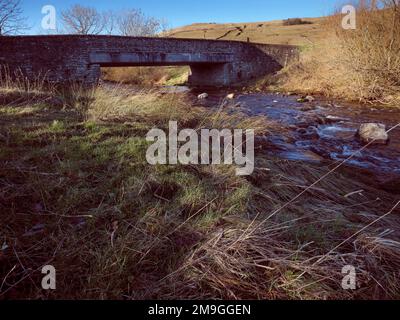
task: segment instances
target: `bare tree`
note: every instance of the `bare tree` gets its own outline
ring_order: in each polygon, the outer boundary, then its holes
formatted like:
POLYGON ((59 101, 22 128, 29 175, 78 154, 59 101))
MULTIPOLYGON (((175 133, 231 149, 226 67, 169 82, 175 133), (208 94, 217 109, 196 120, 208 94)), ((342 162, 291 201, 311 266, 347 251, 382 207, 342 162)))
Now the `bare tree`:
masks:
POLYGON ((107 24, 107 18, 105 14, 97 11, 95 8, 89 7, 85 7, 78 5, 74 5, 73 7, 67 10, 62 12, 61 17, 65 31, 68 33, 88 35, 86 34, 100 34, 106 30, 107 24))
POLYGON ((127 36, 154 36, 167 30, 167 24, 165 20, 155 18, 144 15, 142 11, 137 9, 132 9, 120 12, 108 11, 100 12, 94 8, 88 7, 84 7, 79 5, 75 5, 67 10, 62 12, 61 17, 63 28, 65 33, 82 34, 117 34, 127 36))
POLYGON ((108 35, 116 34, 118 25, 117 23, 118 19, 118 16, 114 11, 110 10, 109 11, 103 12, 103 14, 105 21, 104 33, 108 35))
POLYGON ((20 0, 0 0, 0 36, 16 34, 27 28, 23 21, 25 20, 22 15, 23 11, 20 4, 20 0))
POLYGON ((141 10, 133 9, 126 11, 119 14, 117 21, 119 32, 121 35, 128 36, 153 36, 163 31, 166 25, 165 21, 150 17, 145 16, 141 10))

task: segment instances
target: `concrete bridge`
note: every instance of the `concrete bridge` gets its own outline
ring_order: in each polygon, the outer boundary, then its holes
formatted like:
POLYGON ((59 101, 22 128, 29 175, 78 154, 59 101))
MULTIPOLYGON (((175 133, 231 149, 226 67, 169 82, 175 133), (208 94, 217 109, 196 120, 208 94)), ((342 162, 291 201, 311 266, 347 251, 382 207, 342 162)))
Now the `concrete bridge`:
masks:
POLYGON ((58 35, 56 36, 28 36, 0 37, 0 65, 6 65, 11 74, 19 73, 32 80, 45 76, 48 81, 58 83, 81 82, 88 84, 94 84, 100 79, 100 67, 143 66, 160 66, 189 65, 191 69, 189 84, 195 86, 229 86, 240 85, 254 79, 277 71, 298 55, 297 48, 292 46, 255 44, 242 42, 188 39, 102 36, 58 35))

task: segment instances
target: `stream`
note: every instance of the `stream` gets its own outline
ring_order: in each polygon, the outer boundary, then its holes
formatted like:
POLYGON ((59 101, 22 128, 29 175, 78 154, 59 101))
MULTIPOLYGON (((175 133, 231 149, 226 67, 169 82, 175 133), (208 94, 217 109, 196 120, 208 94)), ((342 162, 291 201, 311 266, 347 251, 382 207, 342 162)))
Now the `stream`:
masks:
MULTIPOLYGON (((351 157, 345 164, 349 166, 354 166, 365 169, 378 175, 400 177, 400 127, 393 130, 389 133, 390 141, 388 145, 372 145, 359 152, 365 146, 355 137, 361 123, 383 123, 388 130, 400 122, 400 108, 382 106, 364 105, 342 102, 334 102, 318 97, 314 102, 301 103, 297 101, 300 96, 269 93, 252 93, 244 94, 238 93, 230 104, 246 114, 253 116, 265 116, 269 119, 276 121, 283 129, 272 133, 265 138, 265 144, 269 146, 267 153, 281 158, 300 161, 321 162, 325 160, 342 161, 351 157)), ((228 92, 214 91, 206 91, 210 95, 207 99, 197 101, 197 104, 210 107, 221 105, 228 92)), ((197 100, 198 92, 194 91, 189 93, 197 100)))

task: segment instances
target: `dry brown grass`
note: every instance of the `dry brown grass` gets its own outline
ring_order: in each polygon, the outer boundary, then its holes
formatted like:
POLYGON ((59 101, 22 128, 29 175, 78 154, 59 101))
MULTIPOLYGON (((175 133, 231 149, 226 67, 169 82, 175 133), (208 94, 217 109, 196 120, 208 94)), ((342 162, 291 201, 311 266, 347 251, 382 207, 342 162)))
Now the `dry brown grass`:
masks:
POLYGON ((307 165, 282 161, 266 162, 261 161, 260 166, 272 168, 269 174, 259 169, 251 180, 260 181, 254 188, 251 203, 255 216, 245 218, 241 216, 230 216, 222 219, 215 230, 210 230, 202 244, 187 256, 179 269, 165 277, 155 285, 149 297, 161 297, 193 299, 199 298, 240 299, 374 299, 399 297, 399 260, 400 246, 398 241, 387 239, 395 235, 399 222, 395 215, 387 215, 384 220, 377 221, 397 202, 390 200, 391 205, 382 210, 374 206, 382 200, 364 201, 383 194, 372 188, 368 190, 364 199, 345 199, 344 194, 349 190, 366 186, 348 176, 336 173, 320 183, 317 188, 309 191, 303 198, 280 210, 283 205, 298 195, 302 185, 307 186, 324 171, 307 165), (346 265, 352 265, 357 267, 357 281, 360 289, 355 291, 341 290, 342 268, 346 265), (295 177, 289 173, 296 172, 295 177), (173 285, 174 292, 169 291, 173 285), (384 230, 391 225, 390 230, 384 230))
POLYGON ((259 134, 265 134, 272 124, 262 117, 248 117, 238 112, 232 114, 228 114, 225 108, 221 106, 218 110, 205 108, 193 105, 188 96, 181 93, 174 93, 166 94, 156 88, 146 89, 142 89, 133 94, 131 92, 131 88, 127 88, 122 86, 115 86, 111 87, 104 86, 95 91, 87 115, 89 120, 111 121, 141 121, 155 125, 165 126, 170 121, 175 121, 178 119, 181 126, 193 128, 200 130, 203 128, 221 128, 230 127, 246 129, 252 129, 259 134))
POLYGON ((29 93, 37 93, 47 91, 53 92, 54 86, 49 86, 46 82, 46 74, 39 74, 33 79, 27 79, 19 69, 14 72, 9 71, 8 66, 0 65, 0 86, 1 90, 6 91, 17 91, 29 93))
MULTIPOLYGON (((171 276, 173 280, 167 284, 173 283, 181 285, 180 290, 181 298, 199 299, 199 291, 203 298, 214 299, 260 299, 264 300, 285 299, 331 299, 378 298, 386 296, 398 297, 398 273, 393 271, 398 265, 397 257, 391 256, 399 254, 400 243, 391 243, 379 248, 366 235, 355 241, 352 253, 336 252, 319 262, 318 257, 307 245, 295 247, 292 241, 293 234, 289 224, 272 225, 252 230, 248 228, 249 222, 245 220, 241 221, 236 220, 234 225, 225 225, 207 236, 206 241, 189 256, 179 271, 171 276), (358 266, 358 283, 365 291, 356 296, 350 291, 341 291, 342 270, 344 261, 350 265, 358 266), (387 250, 391 271, 386 270, 376 273, 377 269, 382 263, 381 257, 387 250), (365 238, 369 239, 365 246, 374 247, 375 251, 366 253, 363 247, 356 248, 365 238), (379 278, 372 281, 371 276, 379 278), (246 232, 250 234, 243 237, 246 232)), ((389 242, 379 237, 379 242, 389 242)))
POLYGON ((263 22, 235 23, 217 24, 199 23, 174 29, 165 35, 169 37, 186 38, 194 38, 203 39, 243 41, 249 40, 256 43, 297 45, 302 46, 320 42, 324 37, 324 31, 323 26, 324 18, 302 18, 305 24, 284 26, 282 20, 263 22))
POLYGON ((382 218, 396 203, 395 196, 374 187, 373 179, 361 181, 362 171, 340 169, 294 200, 299 193, 329 171, 329 167, 268 158, 263 155, 257 155, 255 173, 249 177, 235 177, 233 166, 149 166, 145 160, 145 152, 148 145, 144 138, 149 129, 154 127, 165 128, 170 120, 179 120, 179 126, 193 128, 256 128, 260 134, 266 134, 272 125, 266 120, 192 106, 184 95, 164 95, 154 91, 132 94, 121 89, 100 88, 89 94, 86 115, 82 118, 81 102, 85 92, 80 92, 75 99, 68 98, 68 108, 57 108, 47 101, 33 105, 9 104, 0 108, 0 220, 1 247, 0 256, 0 298, 84 299, 205 298, 221 299, 349 299, 400 298, 399 258, 400 254, 398 210, 382 218), (57 291, 40 290, 41 266, 53 264, 57 270, 57 291), (359 288, 355 291, 341 290, 342 267, 348 264, 356 266, 359 288), (362 189, 363 193, 344 197, 354 191, 362 189))
POLYGON ((369 101, 376 101, 384 103, 392 103, 400 100, 400 4, 390 1, 377 1, 378 8, 361 1, 357 9, 357 30, 345 30, 341 27, 342 15, 335 15, 326 21, 326 40, 303 52, 301 61, 285 70, 283 74, 284 80, 284 88, 290 90, 320 93, 331 96, 354 100, 369 101))
POLYGON ((144 86, 145 87, 157 85, 171 85, 184 84, 187 82, 189 73, 189 67, 120 67, 116 68, 102 68, 102 78, 107 81, 144 86))

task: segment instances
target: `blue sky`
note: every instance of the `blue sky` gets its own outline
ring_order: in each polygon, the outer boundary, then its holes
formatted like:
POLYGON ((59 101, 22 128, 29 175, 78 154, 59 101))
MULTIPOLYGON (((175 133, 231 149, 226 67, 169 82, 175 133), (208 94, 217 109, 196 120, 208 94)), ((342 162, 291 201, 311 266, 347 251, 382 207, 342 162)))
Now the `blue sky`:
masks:
POLYGON ((40 27, 42 15, 41 10, 44 5, 53 5, 56 9, 58 13, 70 6, 77 3, 87 6, 91 6, 101 9, 110 9, 121 10, 129 8, 140 8, 145 14, 159 18, 165 18, 168 22, 170 27, 174 27, 181 26, 197 22, 214 22, 218 23, 233 22, 247 22, 264 21, 280 19, 292 17, 316 17, 329 14, 338 2, 337 0, 200 0, 193 1, 187 0, 78 0, 22 0, 24 14, 31 29, 28 33, 40 33, 40 27))

